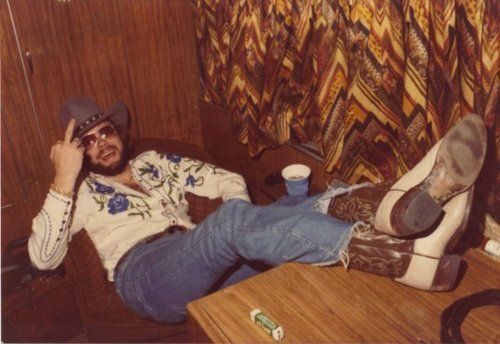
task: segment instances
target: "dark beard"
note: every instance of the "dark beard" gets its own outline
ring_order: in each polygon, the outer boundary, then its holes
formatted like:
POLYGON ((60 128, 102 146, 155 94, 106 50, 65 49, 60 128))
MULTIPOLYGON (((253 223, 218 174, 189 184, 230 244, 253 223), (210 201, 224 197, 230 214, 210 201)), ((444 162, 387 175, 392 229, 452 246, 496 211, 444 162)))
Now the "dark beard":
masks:
POLYGON ((128 145, 124 145, 119 160, 115 163, 108 166, 104 166, 100 164, 91 162, 87 155, 85 158, 85 165, 87 170, 91 172, 99 174, 105 176, 115 176, 125 171, 129 161, 129 150, 128 145))

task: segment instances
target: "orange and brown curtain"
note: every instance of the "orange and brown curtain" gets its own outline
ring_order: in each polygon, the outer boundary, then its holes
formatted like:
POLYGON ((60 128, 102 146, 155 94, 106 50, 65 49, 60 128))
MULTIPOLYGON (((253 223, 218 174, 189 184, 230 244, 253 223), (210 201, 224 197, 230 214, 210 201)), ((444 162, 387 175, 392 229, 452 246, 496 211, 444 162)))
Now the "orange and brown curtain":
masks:
POLYGON ((193 0, 195 12, 197 41, 205 100, 227 107, 230 111, 237 138, 247 145, 251 156, 259 154, 262 150, 288 142, 292 135, 301 141, 315 143, 324 158, 326 169, 347 182, 390 180, 402 174, 416 164, 459 118, 471 111, 483 116, 498 145, 500 135, 495 112, 499 80, 499 43, 498 26, 500 9, 498 0, 398 0, 193 0))

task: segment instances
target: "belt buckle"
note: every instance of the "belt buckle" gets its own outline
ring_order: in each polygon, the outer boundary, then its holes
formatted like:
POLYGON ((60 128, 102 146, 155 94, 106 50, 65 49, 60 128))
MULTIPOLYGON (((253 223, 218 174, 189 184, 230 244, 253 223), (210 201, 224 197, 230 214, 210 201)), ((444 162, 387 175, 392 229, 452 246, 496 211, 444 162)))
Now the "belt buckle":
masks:
POLYGON ((186 231, 186 228, 182 226, 178 225, 173 225, 166 228, 165 232, 169 234, 170 235, 175 233, 176 232, 182 232, 186 231))

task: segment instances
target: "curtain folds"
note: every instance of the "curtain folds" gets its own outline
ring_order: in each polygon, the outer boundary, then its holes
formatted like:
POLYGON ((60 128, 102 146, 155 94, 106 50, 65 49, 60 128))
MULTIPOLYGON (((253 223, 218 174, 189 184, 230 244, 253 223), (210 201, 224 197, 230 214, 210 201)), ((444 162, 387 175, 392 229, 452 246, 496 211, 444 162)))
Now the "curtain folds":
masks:
POLYGON ((250 155, 255 156, 265 149, 278 146, 289 141, 292 135, 302 142, 314 142, 324 158, 325 168, 346 182, 379 181, 394 179, 413 167, 454 123, 470 111, 483 116, 499 147, 499 127, 495 125, 499 76, 499 48, 498 25, 500 9, 499 0, 396 0, 192 0, 194 5, 197 41, 205 100, 229 108, 235 134, 239 140, 247 145, 250 155))

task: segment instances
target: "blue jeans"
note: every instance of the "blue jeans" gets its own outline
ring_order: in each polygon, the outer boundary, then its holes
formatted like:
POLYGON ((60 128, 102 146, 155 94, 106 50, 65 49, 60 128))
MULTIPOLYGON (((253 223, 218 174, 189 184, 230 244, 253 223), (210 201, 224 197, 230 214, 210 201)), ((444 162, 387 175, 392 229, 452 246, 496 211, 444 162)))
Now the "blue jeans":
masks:
MULTIPOLYGON (((115 285, 123 301, 140 315, 151 318, 161 323, 176 323, 186 320, 186 305, 191 301, 206 295, 226 271, 242 261, 261 261, 273 267, 288 262, 297 262, 311 264, 332 264, 338 261, 340 253, 346 246, 350 238, 352 224, 325 215, 312 209, 317 197, 306 198, 286 196, 280 200, 268 206, 257 206, 238 199, 229 200, 223 204, 192 231, 170 235, 146 244, 136 246, 124 260, 115 273, 115 285)), ((245 263, 224 282, 223 287, 242 280, 259 272, 245 263)))

